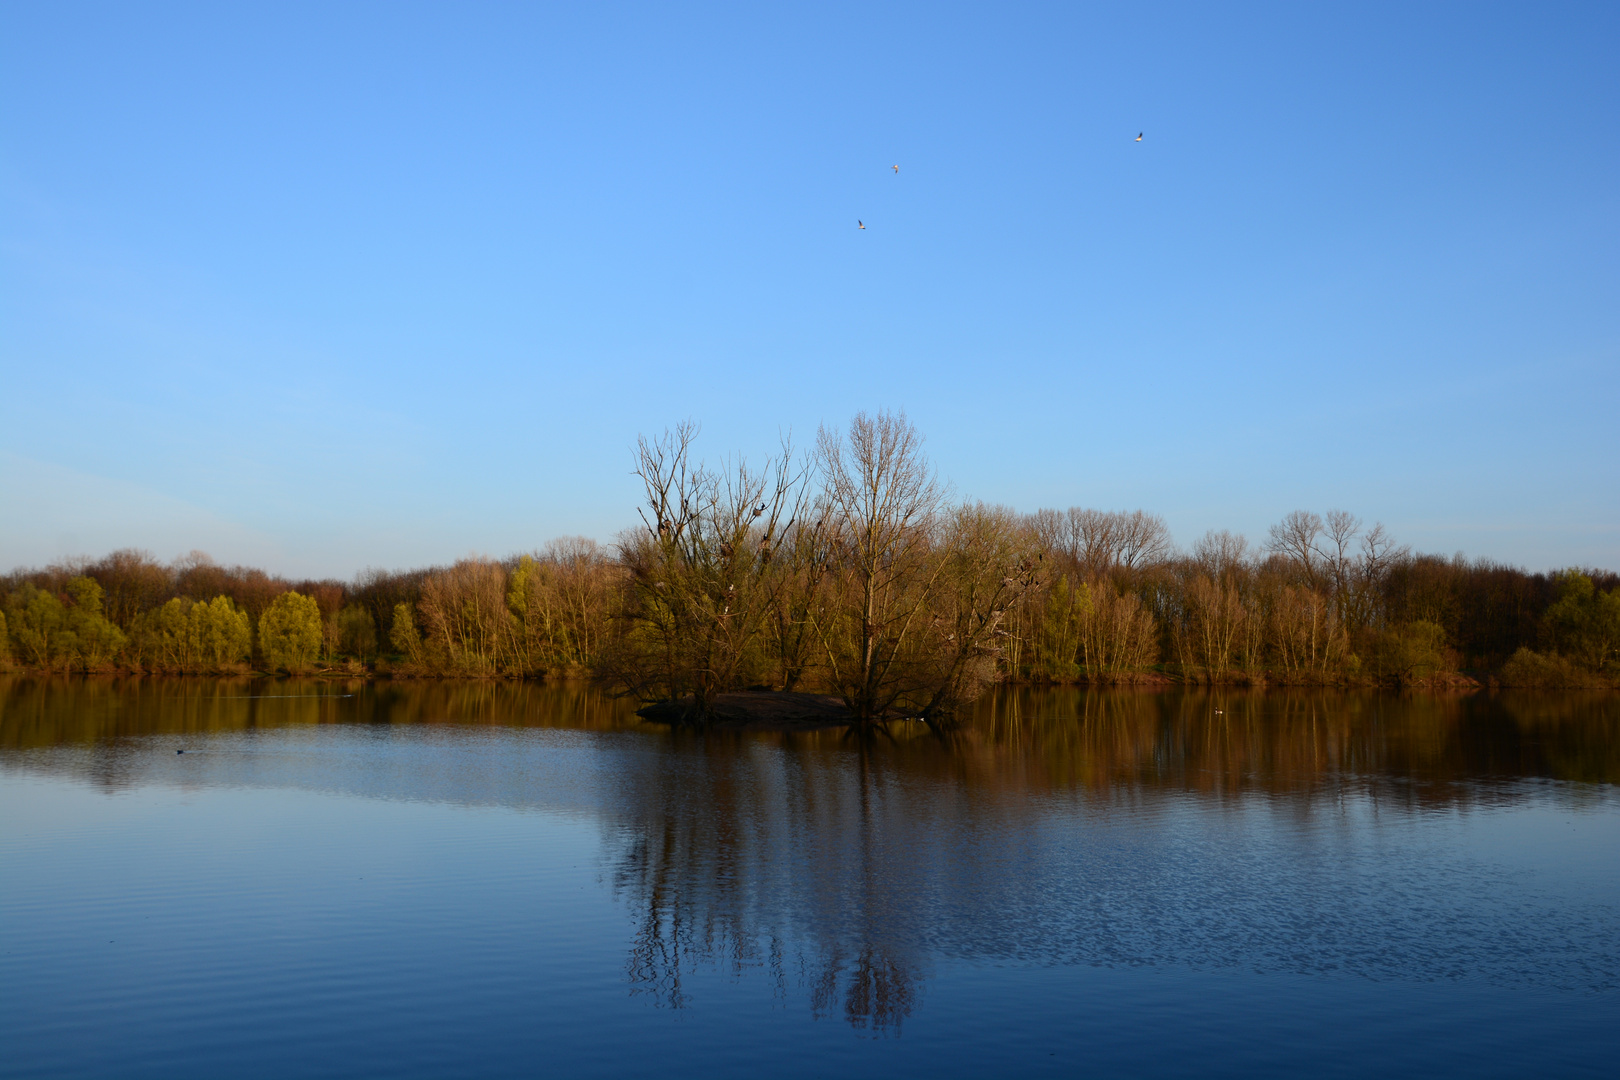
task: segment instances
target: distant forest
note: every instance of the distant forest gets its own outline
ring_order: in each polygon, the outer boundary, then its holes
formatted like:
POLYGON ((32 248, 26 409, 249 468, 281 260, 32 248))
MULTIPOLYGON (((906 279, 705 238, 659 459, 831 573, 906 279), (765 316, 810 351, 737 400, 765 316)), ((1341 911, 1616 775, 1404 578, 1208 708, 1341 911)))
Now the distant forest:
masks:
POLYGON ((646 492, 637 523, 607 548, 587 539, 563 539, 529 554, 404 571, 365 570, 352 581, 286 579, 254 568, 220 566, 199 552, 167 564, 134 549, 0 577, 0 666, 32 670, 178 673, 321 672, 357 676, 595 677, 646 700, 684 700, 699 714, 717 694, 749 687, 838 694, 859 717, 947 713, 994 681, 1612 687, 1620 683, 1620 575, 1591 568, 1538 574, 1490 561, 1414 553, 1383 529, 1342 511, 1295 511, 1273 526, 1259 547, 1226 531, 1211 531, 1180 550, 1158 515, 1079 508, 1028 513, 950 498, 925 461, 919 432, 900 414, 859 415, 847 431, 823 429, 807 454, 788 447, 756 468, 736 457, 712 466, 696 457, 692 424, 638 443, 635 465, 646 492))

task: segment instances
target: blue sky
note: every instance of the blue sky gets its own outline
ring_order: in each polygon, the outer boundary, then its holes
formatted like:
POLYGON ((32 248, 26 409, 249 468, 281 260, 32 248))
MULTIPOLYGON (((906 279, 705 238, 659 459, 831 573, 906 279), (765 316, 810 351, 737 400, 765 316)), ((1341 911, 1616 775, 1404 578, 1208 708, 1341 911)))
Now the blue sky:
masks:
POLYGON ((802 444, 861 409, 906 409, 956 493, 1025 509, 1079 505, 1160 511, 1184 545, 1214 526, 1260 538, 1289 509, 1347 507, 1419 549, 1492 556, 1532 567, 1620 564, 1620 10, 1607 4, 1019 6, 213 5, 17 3, 0 11, 0 569, 135 544, 168 559, 193 548, 293 574, 337 574, 531 549, 560 534, 610 538, 635 519, 630 450, 638 433, 697 419, 706 453, 764 455, 787 430, 802 444))

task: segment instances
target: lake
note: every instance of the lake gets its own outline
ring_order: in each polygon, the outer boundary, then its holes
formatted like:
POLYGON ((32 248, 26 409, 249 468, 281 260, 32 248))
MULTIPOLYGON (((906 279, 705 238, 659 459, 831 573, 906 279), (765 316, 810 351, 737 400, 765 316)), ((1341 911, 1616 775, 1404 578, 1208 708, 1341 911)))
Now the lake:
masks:
POLYGON ((629 705, 587 687, 499 683, 0 678, 0 1076, 190 1077, 725 1076, 1612 1076, 1620 1046, 1620 697, 1576 694, 1437 696, 1326 692, 1002 690, 944 738, 915 723, 877 734, 672 731, 638 721, 629 705))

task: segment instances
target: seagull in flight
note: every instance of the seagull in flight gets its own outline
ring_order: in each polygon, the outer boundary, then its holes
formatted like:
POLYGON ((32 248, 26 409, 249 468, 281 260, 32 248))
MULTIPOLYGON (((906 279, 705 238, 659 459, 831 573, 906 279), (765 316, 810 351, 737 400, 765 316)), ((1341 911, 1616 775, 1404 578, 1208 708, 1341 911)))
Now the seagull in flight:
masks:
POLYGON ((899 171, 899 168, 897 164, 892 166, 892 167, 895 174, 897 175, 899 171))
POLYGON ((1141 142, 1143 139, 1143 133, 1139 133, 1135 140, 1133 141, 1137 142, 1141 142))
POLYGON ((864 230, 865 228, 864 223, 858 219, 858 228, 864 230))

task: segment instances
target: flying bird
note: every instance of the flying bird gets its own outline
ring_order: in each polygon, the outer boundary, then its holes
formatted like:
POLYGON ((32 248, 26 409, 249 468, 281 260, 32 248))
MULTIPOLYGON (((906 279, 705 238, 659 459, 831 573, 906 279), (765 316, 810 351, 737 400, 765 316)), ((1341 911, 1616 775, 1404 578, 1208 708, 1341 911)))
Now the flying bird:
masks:
POLYGON ((898 174, 899 168, 897 164, 892 166, 892 167, 895 174, 898 174))
POLYGON ((864 223, 858 219, 858 228, 864 230, 865 228, 864 223))
POLYGON ((1139 133, 1135 140, 1133 141, 1137 142, 1141 142, 1143 139, 1143 133, 1139 133))

